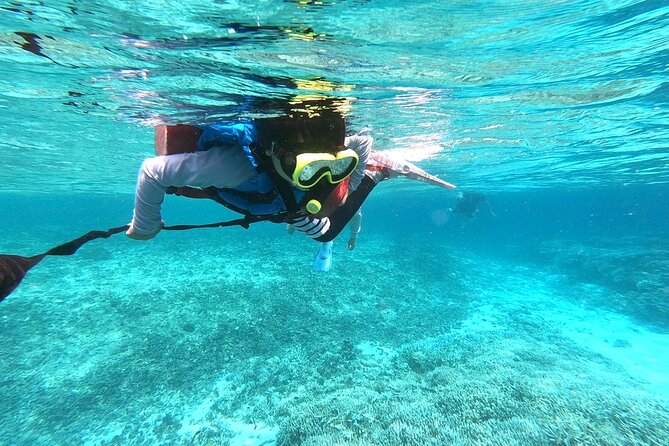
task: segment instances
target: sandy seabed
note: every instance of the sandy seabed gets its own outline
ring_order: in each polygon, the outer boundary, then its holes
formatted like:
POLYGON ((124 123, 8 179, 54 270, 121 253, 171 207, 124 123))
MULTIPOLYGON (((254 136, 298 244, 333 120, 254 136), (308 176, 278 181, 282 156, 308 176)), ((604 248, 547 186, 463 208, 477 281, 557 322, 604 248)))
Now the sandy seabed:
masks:
POLYGON ((0 445, 228 445, 232 446, 309 445, 669 445, 669 336, 664 328, 651 325, 615 307, 604 306, 612 289, 550 266, 492 257, 438 242, 423 244, 366 233, 357 250, 346 252, 343 240, 336 240, 333 269, 327 274, 311 271, 314 242, 260 230, 252 234, 233 230, 213 233, 164 234, 145 244, 119 237, 89 244, 71 258, 49 258, 29 273, 23 285, 0 306, 1 401, 0 445))

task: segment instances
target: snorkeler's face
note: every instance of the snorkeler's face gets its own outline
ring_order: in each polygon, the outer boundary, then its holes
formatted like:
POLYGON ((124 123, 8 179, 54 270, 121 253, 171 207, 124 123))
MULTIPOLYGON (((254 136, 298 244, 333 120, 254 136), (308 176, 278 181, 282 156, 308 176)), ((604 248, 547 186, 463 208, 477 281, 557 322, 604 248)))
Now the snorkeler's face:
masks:
POLYGON ((332 184, 339 184, 352 174, 358 164, 358 156, 356 152, 350 149, 343 149, 332 153, 324 152, 274 152, 272 156, 273 164, 282 177, 290 181, 297 187, 303 190, 308 190, 321 181, 326 181, 332 184))

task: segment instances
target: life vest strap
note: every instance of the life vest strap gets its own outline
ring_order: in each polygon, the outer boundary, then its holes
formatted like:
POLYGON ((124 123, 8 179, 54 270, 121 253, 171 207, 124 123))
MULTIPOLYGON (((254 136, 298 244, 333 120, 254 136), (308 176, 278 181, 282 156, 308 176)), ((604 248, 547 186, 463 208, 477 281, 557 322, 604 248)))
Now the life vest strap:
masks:
POLYGON ((181 196, 189 198, 194 198, 198 199, 205 198, 211 198, 208 192, 202 189, 189 187, 188 186, 182 187, 175 187, 171 186, 166 189, 166 194, 181 196))
POLYGON ((296 215, 300 214, 300 207, 295 198, 291 185, 275 171, 270 156, 263 153, 260 147, 254 145, 251 150, 259 165, 257 171, 266 173, 273 184, 277 192, 281 197, 287 210, 289 215, 296 215))
POLYGON ((211 228, 235 226, 240 226, 246 229, 249 229, 250 224, 263 221, 272 221, 276 217, 273 215, 271 216, 246 216, 243 218, 227 221, 206 224, 194 225, 174 225, 161 228, 164 230, 185 230, 205 228, 211 228))

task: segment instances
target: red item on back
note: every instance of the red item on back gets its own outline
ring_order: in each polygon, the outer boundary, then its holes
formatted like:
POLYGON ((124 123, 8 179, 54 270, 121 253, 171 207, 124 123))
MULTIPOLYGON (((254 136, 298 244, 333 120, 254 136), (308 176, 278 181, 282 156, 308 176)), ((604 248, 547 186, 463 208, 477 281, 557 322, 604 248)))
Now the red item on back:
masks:
POLYGON ((198 141, 202 131, 198 127, 189 125, 162 125, 155 127, 155 143, 156 155, 162 156, 180 153, 192 152, 196 151, 198 141))

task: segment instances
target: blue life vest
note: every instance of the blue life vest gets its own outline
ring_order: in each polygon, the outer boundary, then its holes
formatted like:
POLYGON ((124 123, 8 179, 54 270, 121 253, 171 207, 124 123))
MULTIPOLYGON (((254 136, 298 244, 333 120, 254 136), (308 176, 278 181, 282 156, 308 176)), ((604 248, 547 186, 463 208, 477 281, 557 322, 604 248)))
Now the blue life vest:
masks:
MULTIPOLYGON (((198 127, 202 130, 197 147, 197 151, 205 151, 215 146, 236 146, 241 149, 257 172, 255 176, 234 188, 214 188, 216 193, 216 201, 235 211, 246 215, 263 216, 286 213, 288 209, 276 186, 265 171, 262 164, 253 153, 252 148, 253 144, 257 142, 257 132, 254 123, 240 123, 236 124, 216 124, 198 127)), ((297 203, 304 198, 304 192, 294 187, 290 187, 297 203)))

